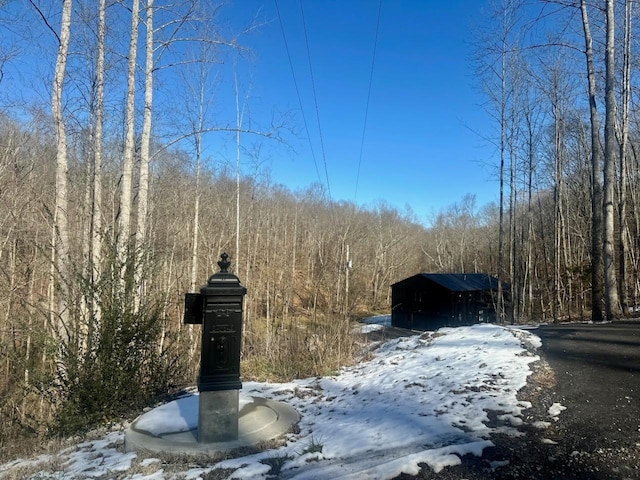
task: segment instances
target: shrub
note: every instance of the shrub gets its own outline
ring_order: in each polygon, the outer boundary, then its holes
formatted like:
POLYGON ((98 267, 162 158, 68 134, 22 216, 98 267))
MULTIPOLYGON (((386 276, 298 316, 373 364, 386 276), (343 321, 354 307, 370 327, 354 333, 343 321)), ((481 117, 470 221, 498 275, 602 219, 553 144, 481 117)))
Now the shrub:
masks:
POLYGON ((65 368, 60 377, 60 384, 62 391, 62 401, 56 415, 55 432, 61 434, 73 433, 109 419, 120 417, 146 404, 150 399, 175 387, 175 379, 181 376, 183 366, 172 346, 159 348, 162 331, 161 309, 159 305, 144 305, 135 310, 129 303, 115 301, 103 306, 100 324, 96 330, 95 337, 82 356, 78 356, 75 347, 64 351, 65 368))
MULTIPOLYGON (((57 370, 58 406, 56 410, 54 432, 62 435, 84 430, 102 422, 125 416, 147 404, 155 397, 165 394, 176 388, 184 376, 185 364, 178 352, 172 335, 165 326, 164 305, 162 298, 147 297, 140 300, 134 295, 135 287, 130 274, 127 284, 122 284, 117 273, 123 269, 105 269, 108 273, 100 282, 78 281, 81 286, 79 300, 75 305, 85 304, 84 308, 72 308, 73 336, 65 343, 61 345, 60 362, 57 370)), ((111 265, 118 265, 112 258, 111 265)))

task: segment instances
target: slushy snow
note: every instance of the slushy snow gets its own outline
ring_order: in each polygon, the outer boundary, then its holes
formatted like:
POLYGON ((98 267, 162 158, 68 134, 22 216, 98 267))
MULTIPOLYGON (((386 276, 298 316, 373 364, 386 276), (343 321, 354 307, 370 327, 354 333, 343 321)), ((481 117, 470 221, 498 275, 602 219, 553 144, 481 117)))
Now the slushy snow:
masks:
MULTIPOLYGON (((165 473, 160 462, 146 456, 123 452, 124 432, 112 432, 99 440, 83 443, 52 456, 43 456, 29 460, 17 460, 0 466, 0 476, 18 468, 28 468, 34 478, 73 479, 107 477, 112 471, 118 478, 144 480, 167 478, 199 479, 214 469, 230 469, 232 479, 266 479, 273 465, 277 463, 282 479, 364 478, 389 479, 404 473, 414 475, 420 472, 420 464, 427 464, 436 472, 461 462, 460 457, 466 454, 481 455, 485 448, 493 445, 490 439, 492 432, 518 436, 517 426, 523 424, 522 413, 530 404, 517 399, 516 394, 526 383, 531 372, 530 365, 539 358, 531 352, 541 344, 539 338, 529 331, 487 324, 450 328, 373 344, 371 360, 343 369, 336 376, 302 379, 287 383, 267 383, 243 382, 241 402, 248 401, 250 396, 269 398, 291 405, 302 416, 295 433, 287 434, 285 446, 252 455, 228 460, 171 474, 165 473), (496 412, 499 426, 489 427, 488 411, 496 412)), ((158 433, 196 428, 197 422, 197 393, 151 410, 143 416, 146 430, 158 433)), ((377 317, 368 325, 389 322, 387 317, 377 317)), ((558 404, 550 415, 559 414, 563 407, 558 404)))

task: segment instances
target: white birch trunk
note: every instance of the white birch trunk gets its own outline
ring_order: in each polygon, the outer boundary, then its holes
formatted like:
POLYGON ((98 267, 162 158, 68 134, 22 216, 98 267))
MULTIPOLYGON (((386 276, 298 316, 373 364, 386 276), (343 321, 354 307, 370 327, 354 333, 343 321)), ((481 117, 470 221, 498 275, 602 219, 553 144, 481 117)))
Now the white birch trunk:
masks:
MULTIPOLYGON (((205 97, 206 69, 205 62, 202 62, 198 87, 198 109, 197 118, 195 124, 194 140, 195 146, 195 187, 194 210, 192 236, 191 266, 190 275, 190 291, 195 293, 197 285, 198 259, 200 219, 200 199, 201 195, 200 182, 201 159, 202 149, 201 149, 204 124, 204 107, 205 97)), ((188 324, 189 350, 189 365, 195 356, 197 347, 195 339, 194 325, 188 324)))
POLYGON ((127 89, 125 110, 125 136, 122 171, 120 186, 120 205, 118 217, 117 247, 120 272, 120 280, 124 285, 125 266, 127 259, 131 227, 132 183, 133 160, 135 147, 135 82, 137 47, 139 15, 139 0, 133 0, 131 18, 131 28, 127 75, 127 89))
POLYGON ((144 287, 142 277, 142 271, 145 245, 148 227, 149 168, 152 119, 154 52, 153 44, 154 40, 153 21, 153 15, 154 5, 153 0, 147 0, 146 15, 145 70, 144 106, 140 153, 137 222, 134 274, 135 284, 135 304, 138 305, 144 293, 144 287))
POLYGON ((604 174, 604 231, 603 252, 605 296, 605 305, 607 320, 612 320, 620 317, 620 307, 616 275, 615 254, 615 211, 614 207, 615 163, 615 144, 616 140, 615 123, 616 108, 615 91, 615 65, 614 61, 615 49, 615 33, 614 0, 607 0, 606 27, 607 36, 606 43, 606 58, 605 62, 606 70, 605 95, 605 133, 604 174))
POLYGON ((69 246, 67 176, 68 168, 66 135, 65 124, 62 109, 62 95, 69 44, 72 7, 72 0, 63 0, 62 14, 57 57, 52 89, 51 109, 56 138, 56 167, 55 180, 56 190, 55 199, 53 255, 56 261, 57 277, 60 289, 57 310, 56 335, 58 340, 64 343, 69 342, 69 316, 67 306, 69 299, 69 246))
POLYGON ((632 25, 631 0, 625 0, 625 7, 624 37, 623 46, 623 68, 622 91, 622 104, 620 146, 619 191, 618 213, 619 217, 618 225, 619 231, 619 250, 618 254, 619 262, 619 289, 621 312, 624 317, 628 314, 627 285, 627 254, 629 247, 629 231, 627 219, 627 153, 629 134, 629 115, 631 80, 631 31, 632 25))
MULTIPOLYGON (((93 171, 92 183, 93 187, 91 224, 91 281, 93 285, 100 279, 102 271, 102 152, 104 106, 104 69, 106 22, 106 0, 100 0, 99 5, 98 35, 96 65, 96 101, 95 114, 93 171)), ((97 299, 93 298, 91 307, 94 314, 94 320, 99 324, 101 317, 100 310, 97 303, 97 299)), ((89 338, 92 334, 93 325, 89 325, 89 338)))

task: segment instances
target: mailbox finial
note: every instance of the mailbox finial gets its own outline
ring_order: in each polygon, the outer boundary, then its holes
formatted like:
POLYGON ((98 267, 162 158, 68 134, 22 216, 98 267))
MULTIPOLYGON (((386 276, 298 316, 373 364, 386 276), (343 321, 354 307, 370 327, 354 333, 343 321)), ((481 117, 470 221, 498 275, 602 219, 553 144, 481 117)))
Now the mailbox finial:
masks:
POLYGON ((226 253, 222 253, 221 256, 221 260, 217 262, 217 263, 220 268, 220 272, 223 273, 228 273, 228 269, 232 262, 228 261, 228 256, 226 253))

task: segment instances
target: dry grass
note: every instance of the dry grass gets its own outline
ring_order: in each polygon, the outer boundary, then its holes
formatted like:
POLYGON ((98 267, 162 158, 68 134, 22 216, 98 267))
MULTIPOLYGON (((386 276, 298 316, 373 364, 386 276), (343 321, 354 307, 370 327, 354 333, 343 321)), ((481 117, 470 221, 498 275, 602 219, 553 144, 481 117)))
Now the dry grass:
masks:
POLYGON ((9 462, 9 468, 1 473, 1 478, 4 480, 45 479, 50 477, 49 472, 64 471, 66 459, 50 454, 41 454, 27 457, 31 460, 23 460, 19 459, 14 462, 9 462), (11 463, 16 463, 16 466, 11 467, 11 463))
POLYGON ((540 360, 533 365, 533 373, 529 382, 536 390, 551 389, 557 384, 557 379, 553 370, 545 360, 540 360))
POLYGON ((35 437, 15 438, 10 449, 3 450, 0 460, 0 464, 17 458, 32 459, 47 455, 52 455, 62 450, 73 447, 77 442, 82 441, 79 437, 65 438, 60 438, 56 437, 48 439, 34 436, 35 437))
POLYGON ((355 324, 341 317, 327 318, 313 320, 302 317, 291 318, 286 321, 271 321, 268 326, 265 319, 254 320, 245 333, 245 340, 243 352, 242 369, 243 378, 260 381, 282 382, 294 379, 335 374, 341 367, 352 364, 361 358, 363 347, 362 338, 353 332, 355 324))

